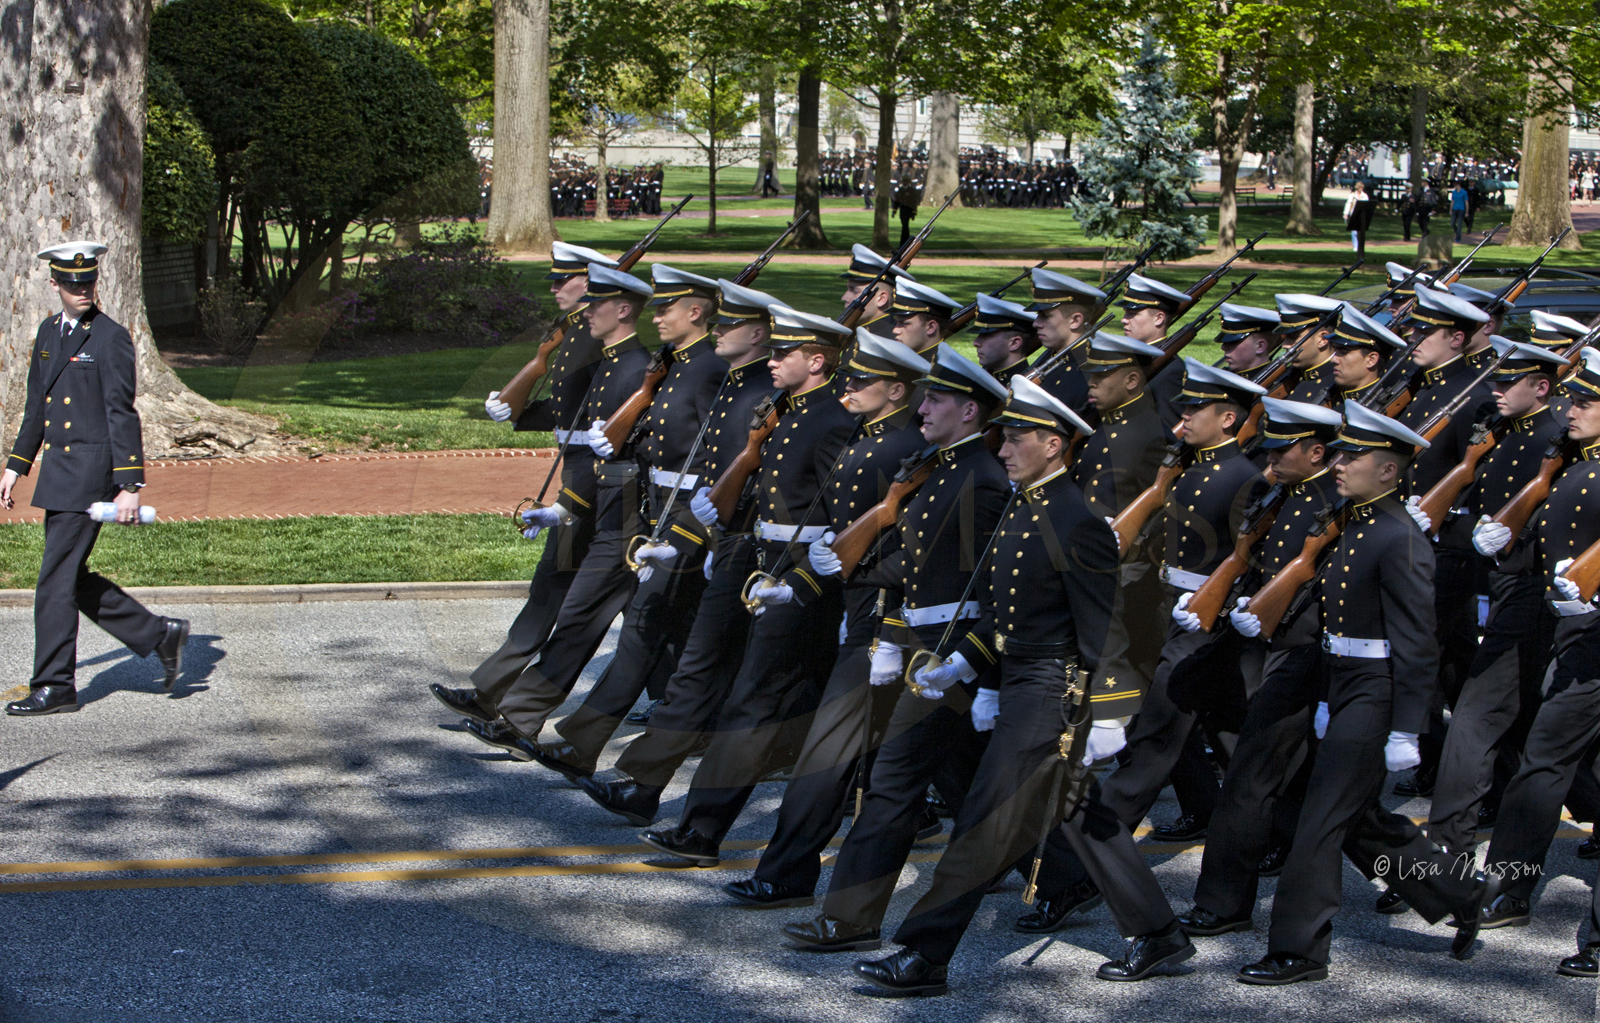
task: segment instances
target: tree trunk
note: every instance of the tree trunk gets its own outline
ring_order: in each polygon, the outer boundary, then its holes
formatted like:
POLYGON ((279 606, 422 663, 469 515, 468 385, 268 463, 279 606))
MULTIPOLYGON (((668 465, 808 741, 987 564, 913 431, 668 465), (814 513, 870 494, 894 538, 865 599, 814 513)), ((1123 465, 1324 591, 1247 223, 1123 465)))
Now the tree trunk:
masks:
POLYGON ((889 236, 891 176, 893 168, 895 115, 898 101, 898 95, 890 88, 875 89, 879 107, 873 226, 872 247, 884 253, 893 249, 889 236))
POLYGON ((595 222, 610 222, 609 209, 609 167, 607 157, 607 147, 604 133, 610 126, 603 126, 600 134, 597 138, 597 195, 594 218, 595 222))
POLYGON ((1426 146, 1426 124, 1428 93, 1425 85, 1417 84, 1412 88, 1409 177, 1414 196, 1420 193, 1424 178, 1424 169, 1427 161, 1426 146))
POLYGON ((1313 189, 1315 114, 1314 84, 1309 77, 1296 85, 1293 143, 1293 194, 1289 219, 1284 230, 1288 235, 1318 235, 1322 233, 1314 222, 1313 189))
POLYGON ((72 239, 92 239, 108 245, 97 284, 101 309, 130 332, 136 351, 137 395, 147 457, 205 454, 263 454, 281 451, 269 420, 212 404, 187 388, 163 362, 153 342, 143 302, 140 216, 146 103, 145 89, 150 5, 142 0, 104 0, 94 4, 10 2, 0 23, 0 104, 8 137, 0 167, 6 190, 0 272, 12 288, 0 319, 0 404, 6 452, 11 449, 25 404, 27 372, 39 322, 61 309, 37 250, 72 239))
POLYGON ((796 248, 825 248, 830 247, 820 219, 820 157, 818 146, 821 78, 813 67, 805 67, 800 70, 798 77, 795 147, 796 151, 796 184, 794 213, 796 217, 809 210, 809 215, 791 237, 789 245, 796 248))
POLYGON ((959 194, 960 183, 959 160, 959 95, 953 92, 935 91, 930 94, 930 126, 928 171, 921 202, 925 206, 936 206, 942 203, 946 195, 957 195, 951 206, 962 206, 959 194))
POLYGON ((546 253, 557 236, 551 217, 549 186, 549 0, 495 0, 494 178, 492 199, 485 235, 487 241, 502 251, 546 253))
POLYGON ((719 108, 718 76, 715 63, 712 61, 706 82, 708 108, 710 113, 705 150, 708 156, 708 169, 709 179, 708 196, 709 208, 707 236, 714 236, 717 232, 717 203, 718 133, 717 112, 719 108))
MULTIPOLYGON (((1569 167, 1570 124, 1565 110, 1558 110, 1525 119, 1517 198, 1506 246, 1544 246, 1564 229, 1572 227, 1569 167)), ((1560 248, 1578 251, 1583 246, 1575 231, 1565 237, 1560 248)), ((1570 82, 1562 82, 1562 89, 1570 88, 1570 82)))
POLYGON ((760 143, 757 172, 750 194, 760 196, 763 192, 766 169, 771 166, 775 185, 779 181, 777 173, 779 140, 776 121, 777 115, 776 86, 777 74, 773 65, 767 64, 762 68, 758 80, 758 115, 760 135, 760 143))

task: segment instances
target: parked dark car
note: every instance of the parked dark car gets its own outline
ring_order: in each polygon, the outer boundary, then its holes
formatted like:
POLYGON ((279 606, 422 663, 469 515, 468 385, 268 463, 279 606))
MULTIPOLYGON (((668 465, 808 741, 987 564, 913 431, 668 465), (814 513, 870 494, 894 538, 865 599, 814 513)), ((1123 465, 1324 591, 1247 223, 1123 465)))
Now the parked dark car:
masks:
MULTIPOLYGON (((1501 333, 1512 340, 1526 341, 1530 332, 1531 310, 1540 309, 1555 314, 1567 316, 1587 325, 1600 314, 1600 273, 1563 268, 1543 267, 1518 299, 1503 326, 1501 333)), ((1499 292, 1514 281, 1522 268, 1480 267, 1475 265, 1462 279, 1462 283, 1486 292, 1499 292)), ((1377 299, 1387 288, 1381 285, 1370 285, 1341 292, 1334 296, 1361 307, 1377 299)))

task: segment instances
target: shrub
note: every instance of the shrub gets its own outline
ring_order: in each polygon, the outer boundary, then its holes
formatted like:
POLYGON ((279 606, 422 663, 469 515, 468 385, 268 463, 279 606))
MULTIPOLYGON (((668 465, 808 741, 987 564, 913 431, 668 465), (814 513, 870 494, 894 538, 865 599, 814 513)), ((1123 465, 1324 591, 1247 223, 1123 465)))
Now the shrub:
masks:
POLYGON ((448 227, 436 237, 423 241, 415 247, 381 258, 361 283, 359 300, 347 302, 343 319, 348 330, 358 327, 363 319, 369 319, 373 330, 401 332, 455 332, 466 336, 473 343, 504 343, 542 318, 539 301, 523 292, 516 274, 476 232, 448 227))

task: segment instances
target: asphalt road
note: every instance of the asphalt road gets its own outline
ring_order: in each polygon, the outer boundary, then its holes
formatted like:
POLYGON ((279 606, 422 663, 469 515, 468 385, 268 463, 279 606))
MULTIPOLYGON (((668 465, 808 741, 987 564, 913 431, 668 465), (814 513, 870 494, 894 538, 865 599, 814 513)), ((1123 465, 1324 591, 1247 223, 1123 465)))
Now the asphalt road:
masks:
MULTIPOLYGON (((782 949, 777 926, 807 911, 755 912, 731 908, 717 886, 747 870, 654 870, 630 827, 600 811, 557 775, 506 759, 455 730, 456 721, 425 692, 429 681, 463 681, 516 613, 516 601, 397 601, 162 608, 194 620, 186 677, 170 698, 160 692, 154 662, 139 662, 86 622, 80 657, 83 711, 40 720, 0 718, 0 1016, 4 1022, 527 1020, 555 1023, 627 1021, 1008 1020, 1588 1020, 1596 1017, 1595 984, 1554 975, 1587 912, 1594 865, 1574 858, 1575 840, 1558 839, 1528 928, 1487 934, 1470 962, 1448 959, 1449 930, 1369 911, 1375 889, 1347 868, 1346 909, 1336 920, 1331 980, 1268 991, 1236 984, 1233 970, 1263 954, 1273 881, 1264 883, 1255 932, 1201 940, 1199 955, 1170 975, 1130 986, 1095 981, 1092 970, 1123 945, 1103 911, 1046 941, 1013 933, 1021 886, 990 896, 952 966, 952 995, 913 1003, 862 996, 845 956, 809 956, 782 949)), ((31 613, 0 608, 0 662, 8 680, 26 680, 32 658, 31 613)), ((1195 850, 1151 857, 1176 908, 1187 908, 1201 854, 1195 850)), ((729 841, 752 849, 769 835, 781 790, 764 785, 729 841)), ((931 876, 935 843, 905 872, 888 921, 895 925, 931 876)), ((684 775, 666 805, 669 819, 682 803, 684 775)), ((1177 812, 1169 798, 1151 816, 1165 822, 1177 812)))

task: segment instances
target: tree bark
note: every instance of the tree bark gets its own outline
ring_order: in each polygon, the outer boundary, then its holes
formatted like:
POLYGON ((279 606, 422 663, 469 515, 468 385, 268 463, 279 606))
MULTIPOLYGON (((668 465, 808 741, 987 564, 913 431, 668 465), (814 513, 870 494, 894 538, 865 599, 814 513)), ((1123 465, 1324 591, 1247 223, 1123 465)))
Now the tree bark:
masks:
POLYGON ((889 236, 891 178, 895 139, 894 134, 898 94, 890 88, 880 88, 875 90, 879 107, 872 245, 874 249, 887 252, 893 248, 889 236))
POLYGON ((805 67, 800 70, 798 77, 795 145, 796 153, 796 183, 794 213, 796 217, 809 210, 809 215, 790 238, 789 246, 797 248, 829 248, 820 217, 820 158, 818 142, 820 119, 821 78, 813 67, 805 67))
POLYGON ((1284 231, 1290 235, 1318 235, 1322 233, 1314 222, 1313 189, 1315 115, 1314 83, 1309 77, 1296 85, 1294 132, 1293 130, 1293 190, 1290 215, 1284 231))
POLYGON ((1228 103, 1235 90, 1231 53, 1224 51, 1218 54, 1216 70, 1218 84, 1211 99, 1214 133, 1219 154, 1220 188, 1217 243, 1213 255, 1222 261, 1231 258, 1237 250, 1237 175, 1248 141, 1258 95, 1260 74, 1259 64, 1245 85, 1247 98, 1246 105, 1237 123, 1229 124, 1228 103))
POLYGON ((597 195, 594 218, 595 222, 610 222, 609 209, 609 166, 607 158, 606 132, 609 126, 603 126, 597 138, 597 164, 596 168, 597 178, 597 195))
POLYGON ((763 185, 766 169, 771 166, 775 183, 779 182, 777 171, 779 141, 777 129, 777 113, 776 90, 777 75, 775 67, 769 63, 763 66, 758 79, 757 99, 760 142, 757 173, 750 194, 760 196, 763 192, 763 185))
POLYGON ((110 247, 100 262, 99 305, 110 318, 127 327, 136 350, 137 399, 147 457, 205 454, 263 454, 281 451, 270 420, 215 405, 186 388, 162 360, 154 344, 143 302, 140 216, 146 104, 145 89, 150 8, 149 0, 105 0, 91 5, 14 0, 0 12, 0 102, 8 138, 0 163, 0 178, 7 186, 0 271, 12 287, 0 319, 0 411, 4 425, 4 449, 9 452, 24 410, 27 372, 39 322, 61 309, 37 250, 69 240, 92 239, 110 247))
POLYGON ((1425 166, 1427 161, 1426 144, 1426 124, 1428 93, 1425 85, 1419 83, 1413 86, 1411 104, 1411 119, 1409 173, 1410 182, 1414 195, 1419 194, 1423 184, 1425 166))
POLYGON ((959 95, 946 91, 934 91, 930 96, 930 124, 928 174, 921 201, 923 206, 938 206, 946 195, 956 195, 952 207, 960 207, 959 134, 959 95))
POLYGON ((549 0, 495 0, 494 181, 490 208, 485 239, 501 251, 546 253, 557 236, 551 216, 549 190, 549 0))
MULTIPOLYGON (((1507 246, 1544 246, 1564 229, 1572 227, 1569 164, 1570 123, 1564 109, 1525 118, 1517 201, 1506 242, 1507 246)), ((1582 244, 1575 231, 1565 236, 1559 248, 1580 251, 1582 244)), ((1535 71, 1535 87, 1541 84, 1535 71)), ((1561 86, 1569 88, 1571 82, 1563 82, 1561 86)))

